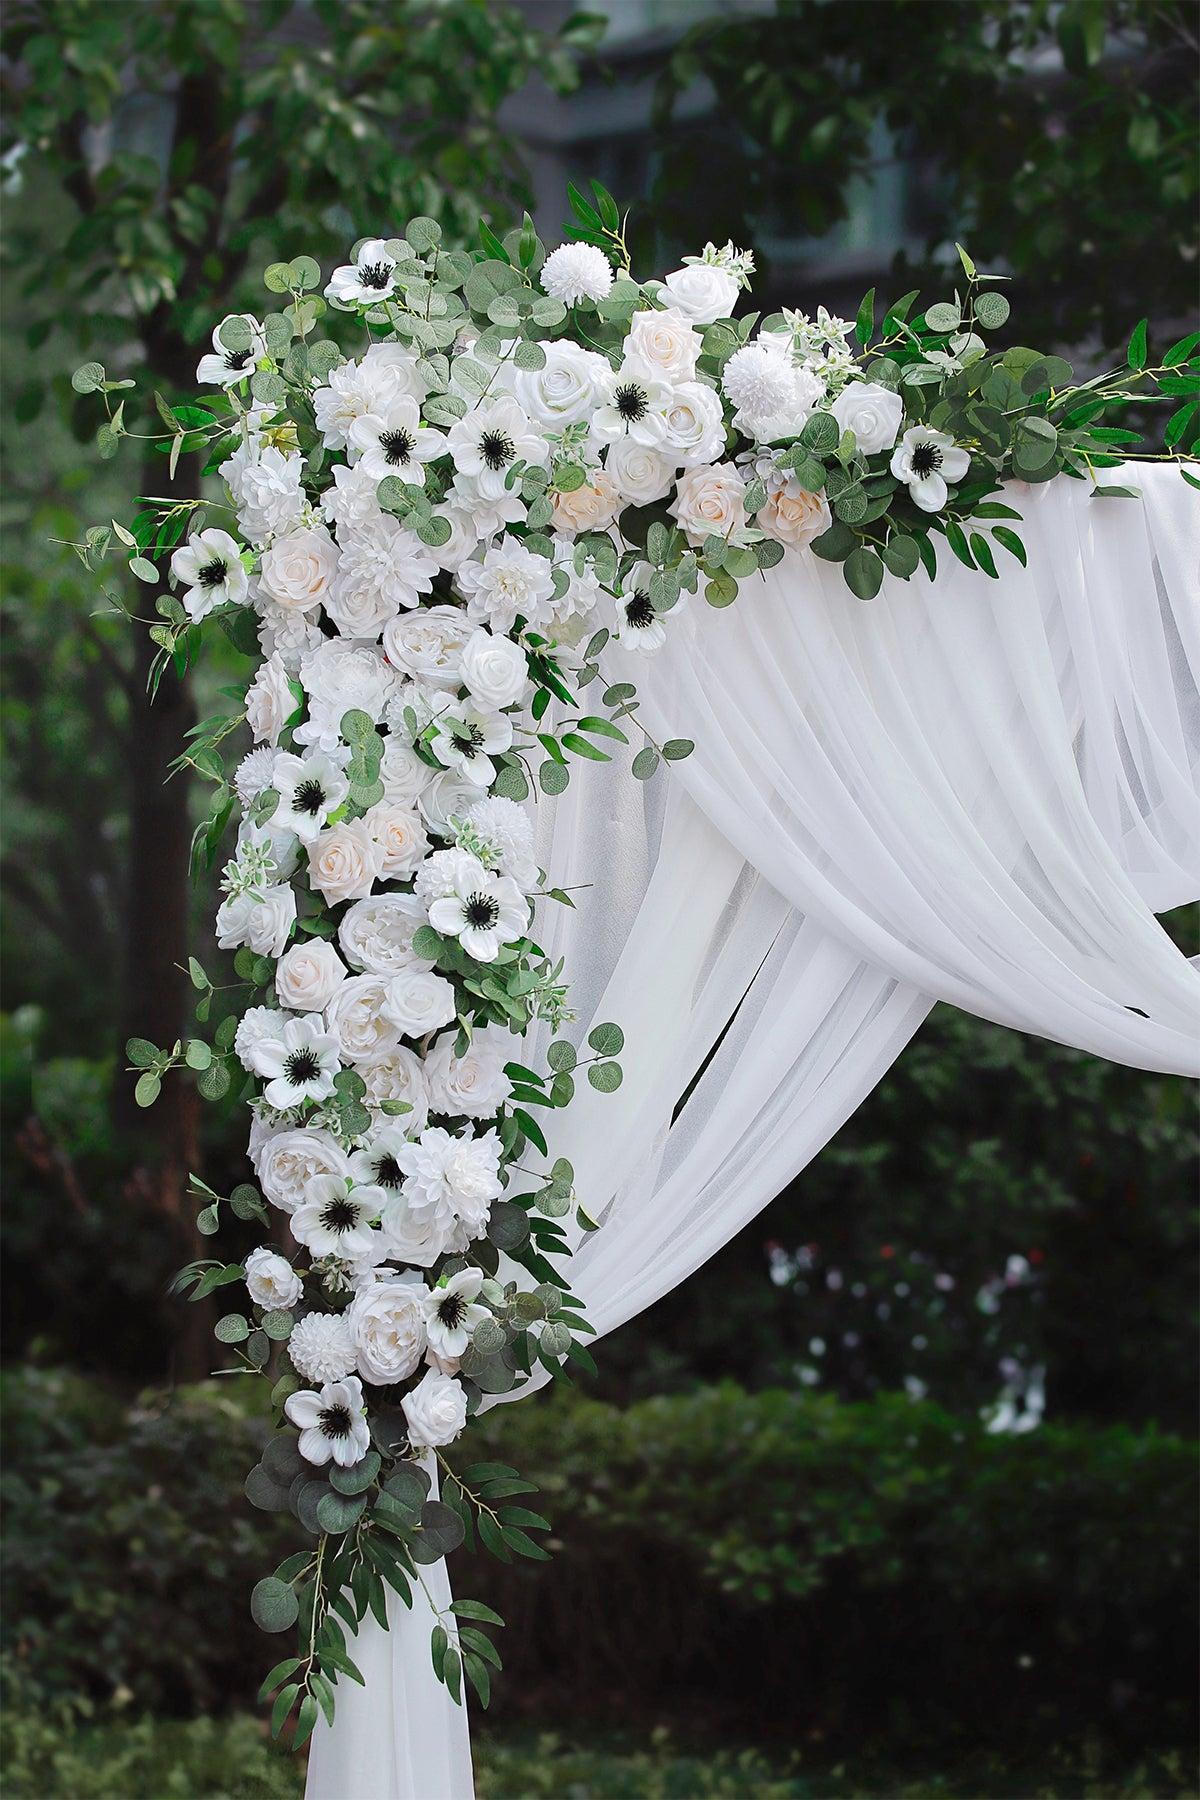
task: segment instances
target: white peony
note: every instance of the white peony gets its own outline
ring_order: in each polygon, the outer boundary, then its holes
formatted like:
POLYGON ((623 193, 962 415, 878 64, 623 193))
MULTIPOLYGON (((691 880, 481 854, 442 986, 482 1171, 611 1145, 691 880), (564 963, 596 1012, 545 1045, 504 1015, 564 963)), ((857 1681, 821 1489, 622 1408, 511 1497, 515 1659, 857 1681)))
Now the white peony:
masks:
POLYGON ((339 945, 351 966, 377 975, 390 976, 406 968, 432 968, 432 963, 414 956, 411 947, 413 934, 427 919, 426 909, 414 896, 406 894, 388 894, 357 902, 347 910, 339 925, 339 945))
POLYGON ((320 891, 328 905, 367 897, 381 874, 383 859, 380 847, 365 820, 361 819, 343 821, 323 832, 308 849, 310 880, 312 885, 320 891))
POLYGON ((349 978, 340 985, 325 1014, 326 1027, 336 1041, 343 1061, 355 1063, 366 1061, 396 1046, 399 1034, 384 1012, 389 989, 387 981, 380 976, 361 974, 349 978))
POLYGON ((383 650, 390 663, 407 677, 452 691, 458 688, 460 681, 460 660, 462 648, 472 634, 471 624, 461 607, 437 604, 398 616, 384 627, 383 650))
POLYGON ((460 651, 461 679, 479 708, 495 710, 515 705, 525 694, 529 681, 528 662, 524 649, 508 638, 477 629, 460 651))
POLYGON ((259 1246, 248 1254, 244 1267, 246 1284, 252 1303, 268 1310, 291 1309, 303 1296, 303 1282, 286 1259, 266 1246, 259 1246))
POLYGON ((597 247, 579 243, 570 243, 559 246, 547 256, 539 275, 540 284, 546 294, 568 306, 574 306, 585 300, 593 303, 605 298, 611 290, 614 278, 612 266, 604 252, 597 247))
POLYGON ((266 1038, 276 1035, 281 1023, 280 1014, 277 1008, 265 1006, 252 1006, 242 1016, 237 1025, 233 1046, 236 1054, 248 1072, 253 1069, 249 1057, 255 1045, 266 1038))
POLYGON ((487 1027, 475 1032, 469 1045, 461 1057, 454 1054, 454 1034, 447 1034, 438 1039, 426 1054, 424 1066, 434 1112, 480 1119, 492 1117, 511 1095, 512 1085, 503 1068, 511 1058, 510 1048, 511 1034, 497 1027, 487 1027))
POLYGON ((680 477, 675 497, 669 509, 692 544, 699 547, 712 534, 733 541, 746 522, 744 503, 745 485, 736 467, 730 461, 715 465, 691 469, 680 477))
POLYGON ((853 431, 858 450, 865 455, 874 454, 893 447, 903 416, 903 402, 899 394, 879 384, 866 381, 855 381, 848 384, 828 407, 843 431, 853 431))
POLYGON ((420 1279, 402 1277, 394 1280, 381 1280, 360 1290, 345 1316, 357 1356, 357 1367, 363 1379, 376 1385, 388 1385, 408 1378, 419 1366, 426 1346, 427 1336, 424 1300, 428 1290, 420 1279))
MULTIPOLYGON (((310 699, 311 709, 333 717, 337 726, 347 710, 363 710, 375 724, 383 718, 388 699, 398 686, 396 674, 374 646, 349 644, 333 639, 324 641, 301 661, 299 673, 300 682, 310 699)), ((315 741, 306 723, 297 729, 297 740, 301 742, 315 741)), ((332 752, 339 746, 321 741, 320 747, 332 752)))
POLYGON ((308 612, 326 601, 339 564, 339 550, 325 529, 313 527, 277 539, 263 556, 259 578, 260 592, 275 605, 285 610, 308 612))
POLYGON ((310 937, 291 946, 277 964, 275 982, 277 995, 281 1005, 295 1011, 323 1012, 346 978, 346 969, 332 944, 322 938, 310 937))
POLYGON ((329 1175, 349 1181, 350 1167, 347 1157, 330 1133, 317 1129, 294 1129, 281 1132, 267 1139, 257 1151, 255 1166, 259 1181, 268 1199, 283 1211, 293 1212, 302 1204, 309 1184, 318 1176, 329 1175))
POLYGON ((405 969, 393 976, 387 986, 383 1012, 391 1025, 403 1038, 418 1039, 454 1021, 456 1014, 456 999, 453 983, 433 972, 419 969, 405 969))
POLYGON ((366 1084, 364 1104, 382 1119, 389 1118, 381 1111, 385 1102, 405 1103, 412 1109, 400 1116, 408 1133, 419 1133, 425 1128, 429 1109, 428 1091, 420 1060, 409 1048, 398 1046, 357 1067, 357 1072, 366 1084))

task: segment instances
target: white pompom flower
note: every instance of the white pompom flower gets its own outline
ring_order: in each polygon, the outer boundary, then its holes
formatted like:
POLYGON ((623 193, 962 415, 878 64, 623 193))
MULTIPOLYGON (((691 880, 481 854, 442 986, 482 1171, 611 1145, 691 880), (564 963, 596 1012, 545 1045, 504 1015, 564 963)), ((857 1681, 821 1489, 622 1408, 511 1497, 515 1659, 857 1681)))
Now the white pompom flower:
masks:
POLYGON ((579 243, 560 245, 547 257, 540 273, 540 283, 546 294, 568 306, 573 306, 584 300, 597 302, 605 298, 611 290, 614 278, 612 266, 604 252, 597 247, 579 243))
POLYGON ((361 1382, 348 1374, 346 1378, 323 1385, 319 1392, 304 1390, 289 1396, 285 1403, 285 1414, 299 1429, 299 1450, 306 1460, 321 1466, 332 1460, 342 1467, 352 1466, 362 1460, 370 1446, 370 1432, 365 1412, 361 1382))
POLYGON ((295 1324, 288 1343, 289 1356, 297 1370, 305 1379, 322 1383, 338 1381, 355 1371, 356 1361, 354 1345, 344 1315, 313 1312, 307 1315, 295 1324))

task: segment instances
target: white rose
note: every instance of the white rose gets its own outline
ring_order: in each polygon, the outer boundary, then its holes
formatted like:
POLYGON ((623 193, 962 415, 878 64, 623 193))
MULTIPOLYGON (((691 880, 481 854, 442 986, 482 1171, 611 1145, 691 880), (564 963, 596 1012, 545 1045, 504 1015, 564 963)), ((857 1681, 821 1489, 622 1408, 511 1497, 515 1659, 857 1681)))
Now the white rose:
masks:
POLYGON ((467 1403, 465 1390, 455 1378, 431 1371, 400 1401, 408 1423, 410 1441, 414 1446, 422 1448, 440 1447, 450 1443, 462 1432, 467 1417, 467 1403))
POLYGON ((434 964, 414 956, 411 947, 412 934, 428 920, 425 907, 410 894, 388 894, 357 902, 347 910, 339 925, 339 944, 352 967, 388 977, 410 966, 429 970, 434 964))
POLYGON ((336 1038, 343 1059, 354 1063, 365 1062, 395 1047, 397 1043, 397 1032, 384 1011, 389 985, 383 977, 363 974, 346 979, 335 994, 325 1014, 326 1029, 336 1038))
POLYGON ((698 382, 688 382, 674 389, 666 412, 667 430, 666 444, 677 461, 688 467, 710 462, 724 451, 726 437, 723 411, 719 398, 713 390, 698 382))
POLYGON ((365 1381, 385 1386, 409 1377, 418 1367, 426 1346, 425 1316, 422 1301, 427 1290, 423 1281, 401 1280, 376 1282, 361 1289, 345 1315, 356 1353, 358 1370, 365 1381))
POLYGON ((658 450, 638 444, 627 436, 610 445, 606 458, 606 470, 618 485, 623 500, 638 505, 647 505, 665 496, 671 488, 676 465, 658 450))
POLYGON ((414 803, 434 773, 409 744, 399 737, 390 736, 386 741, 379 769, 379 778, 384 788, 384 799, 393 803, 414 803))
POLYGON ((303 1282, 285 1258, 264 1246, 259 1246, 249 1254, 244 1265, 246 1286, 252 1303, 268 1310, 289 1309, 299 1301, 303 1294, 303 1282))
POLYGON ((841 429, 854 431, 858 450, 867 456, 893 447, 903 416, 903 403, 898 393, 872 382, 850 382, 829 406, 829 410, 837 420, 841 429))
POLYGON ((803 548, 828 529, 833 520, 825 494, 805 491, 793 477, 780 487, 773 489, 769 486, 766 500, 756 516, 756 522, 767 535, 792 548, 803 548))
POLYGON ((612 372, 607 358, 567 340, 543 344, 546 361, 540 370, 515 370, 512 385, 515 397, 527 414, 536 421, 556 431, 585 420, 610 392, 612 385, 612 372))
POLYGON ((263 889, 258 899, 250 893, 227 898, 219 909, 216 918, 218 946, 226 950, 245 945, 258 955, 277 958, 282 955, 297 915, 295 890, 289 885, 280 884, 263 889))
POLYGON ((592 480, 569 492, 553 492, 554 530, 575 534, 588 531, 606 529, 613 521, 621 506, 621 496, 613 477, 603 468, 593 474, 592 480))
POLYGON ((480 786, 462 777, 456 770, 446 769, 432 780, 421 793, 418 804, 421 813, 431 831, 444 838, 452 835, 451 818, 464 816, 468 808, 482 797, 480 786))
POLYGON ((383 650, 390 664, 410 677, 452 692, 459 686, 459 661, 463 646, 474 628, 461 607, 440 605, 401 615, 388 622, 383 631, 383 650))
POLYGON ((745 486, 734 464, 726 463, 689 470, 679 479, 676 496, 669 509, 693 545, 700 545, 711 535, 732 539, 745 522, 744 498, 745 486))
POLYGON ((342 821, 321 834, 308 849, 310 881, 322 894, 327 904, 335 905, 344 900, 366 898, 382 871, 382 853, 365 819, 342 821))
POLYGON ((694 327, 691 317, 676 307, 663 310, 640 310, 633 315, 624 345, 624 358, 638 360, 649 370, 672 384, 693 381, 702 340, 694 327))
POLYGON ((346 978, 346 970, 331 943, 320 938, 309 938, 293 945, 280 960, 276 969, 276 993, 282 1005, 296 1011, 324 1011, 346 978))
POLYGON ((476 1033, 462 1057, 454 1055, 454 1034, 444 1035, 432 1046, 425 1059, 424 1066, 434 1112, 484 1119, 492 1117, 511 1094, 512 1084, 503 1067, 510 1059, 508 1033, 493 1026, 476 1033))
POLYGON ((357 1072, 366 1084, 364 1104, 390 1123, 392 1117, 381 1113, 383 1102, 405 1102, 412 1110, 395 1116, 407 1133, 420 1133, 426 1127, 429 1109, 429 1095, 420 1059, 408 1048, 399 1045, 357 1067, 357 1072))
POLYGON ((414 873, 428 850, 429 842, 419 814, 413 806, 385 799, 368 809, 363 818, 381 852, 381 874, 386 879, 401 879, 414 873))
POLYGON ((321 1129, 284 1130, 268 1139, 256 1150, 255 1168, 264 1193, 272 1203, 290 1214, 305 1203, 305 1195, 309 1184, 319 1176, 334 1176, 349 1181, 351 1173, 348 1159, 331 1134, 321 1129))
POLYGON ((280 656, 271 655, 260 667, 246 695, 246 716, 255 741, 277 745, 280 734, 286 722, 297 709, 297 702, 289 683, 288 672, 280 656))
POLYGON ((499 710, 516 703, 525 692, 528 681, 528 662, 524 650, 511 639, 479 630, 466 642, 461 654, 461 679, 480 708, 499 710))
POLYGON ((317 528, 308 528, 278 539, 263 556, 259 578, 260 592, 281 609, 309 612, 323 601, 337 570, 339 551, 327 531, 317 528))
POLYGON ((672 307, 699 325, 706 326, 721 318, 731 317, 740 291, 738 281, 729 273, 715 266, 706 264, 690 264, 666 276, 664 286, 672 307))
POLYGON ((389 1022, 404 1038, 417 1039, 453 1021, 456 1016, 455 990, 452 983, 436 973, 419 969, 406 969, 396 974, 387 985, 384 1012, 389 1022))

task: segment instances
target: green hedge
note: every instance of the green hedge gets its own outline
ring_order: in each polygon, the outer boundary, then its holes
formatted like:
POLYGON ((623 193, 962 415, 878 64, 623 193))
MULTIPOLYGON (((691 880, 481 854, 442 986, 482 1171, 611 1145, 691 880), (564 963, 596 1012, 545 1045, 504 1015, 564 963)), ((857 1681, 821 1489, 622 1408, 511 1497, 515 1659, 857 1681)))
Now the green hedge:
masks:
MULTIPOLYGON (((459 1559, 459 1585, 496 1604, 509 1622, 499 1703, 507 1714, 524 1704, 583 1712, 737 1720, 791 1742, 898 1739, 1050 1745, 1092 1729, 1126 1746, 1190 1743, 1195 1589, 1195 1465, 1190 1445, 1155 1433, 1050 1427, 1020 1438, 995 1437, 930 1405, 890 1396, 851 1406, 818 1396, 721 1387, 617 1409, 570 1392, 495 1410, 473 1434, 471 1455, 502 1454, 540 1482, 560 1554, 536 1570, 459 1559)), ((23 1694, 123 1693, 140 1706, 181 1712, 246 1701, 266 1660, 246 1607, 248 1589, 289 1528, 247 1507, 239 1490, 261 1428, 242 1413, 232 1384, 129 1405, 74 1377, 26 1371, 7 1377, 5 1642, 20 1668, 23 1694)))

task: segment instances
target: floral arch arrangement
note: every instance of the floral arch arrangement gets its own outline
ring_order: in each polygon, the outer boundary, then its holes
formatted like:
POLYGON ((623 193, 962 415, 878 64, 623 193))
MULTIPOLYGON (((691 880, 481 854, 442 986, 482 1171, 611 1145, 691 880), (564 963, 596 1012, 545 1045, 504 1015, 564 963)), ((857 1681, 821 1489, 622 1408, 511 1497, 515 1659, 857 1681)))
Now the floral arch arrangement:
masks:
MULTIPOLYGON (((1000 551, 1025 563, 1018 510, 994 497, 1005 479, 1087 478, 1098 496, 1129 493, 1103 480, 1137 436, 1107 420, 1132 400, 1170 404, 1166 455, 1197 450, 1197 336, 1150 364, 1144 320, 1132 333, 1125 366, 1077 383, 1062 357, 986 346, 1010 306, 963 250, 960 290, 923 310, 914 292, 881 309, 868 293, 853 325, 825 313, 734 314, 755 267, 751 253, 711 246, 660 281, 633 278, 618 207, 595 182, 588 198, 572 187, 569 240, 547 255, 529 218, 502 238, 481 222, 478 252, 447 248, 432 218, 360 244, 326 284, 308 255, 264 272, 277 310, 223 319, 197 369, 202 398, 155 398, 166 466, 199 451, 228 498, 146 500, 129 525, 94 526, 77 550, 89 569, 121 554, 138 580, 156 587, 153 684, 190 666, 214 625, 258 665, 233 711, 198 723, 176 764, 212 785, 211 805, 193 840, 193 869, 211 869, 240 810, 215 926, 237 982, 218 989, 195 958, 189 964, 205 1038, 127 1046, 140 1104, 152 1104, 168 1071, 185 1066, 213 1101, 235 1088, 248 1100, 255 1180, 222 1197, 194 1178, 202 1234, 217 1235, 225 1207, 272 1235, 242 1262, 200 1261, 175 1283, 194 1300, 229 1287, 237 1300, 215 1327, 236 1371, 266 1382, 274 1430, 245 1487, 254 1506, 293 1513, 307 1543, 255 1586, 251 1610, 264 1631, 300 1635, 263 1684, 277 1735, 293 1715, 299 1745, 356 1671, 350 1640, 369 1612, 385 1627, 387 1590, 411 1604, 424 1567, 465 1542, 501 1558, 545 1558, 529 1483, 509 1466, 444 1460, 484 1397, 518 1388, 538 1365, 558 1380, 592 1368, 585 1313, 566 1272, 566 1217, 593 1228, 567 1160, 553 1160, 540 1117, 569 1104, 582 1073, 602 1093, 620 1088, 620 1026, 599 1024, 581 1049, 559 1034, 538 1069, 517 1054, 532 1023, 571 1021, 563 970, 538 948, 538 909, 572 901, 537 865, 526 799, 563 791, 575 760, 606 761, 633 736, 636 779, 691 753, 688 739, 654 742, 640 722, 635 684, 610 666, 612 647, 652 655, 692 596, 720 607, 790 550, 840 563, 852 594, 869 600, 885 578, 936 577, 939 548, 994 578, 1000 551), (225 745, 245 722, 255 746, 230 770, 225 745)), ((456 1699, 465 1679, 487 1705, 499 1617, 462 1598, 432 1619, 432 1663, 456 1699)), ((88 362, 73 385, 102 395, 101 457, 128 436, 126 382, 88 362)))

